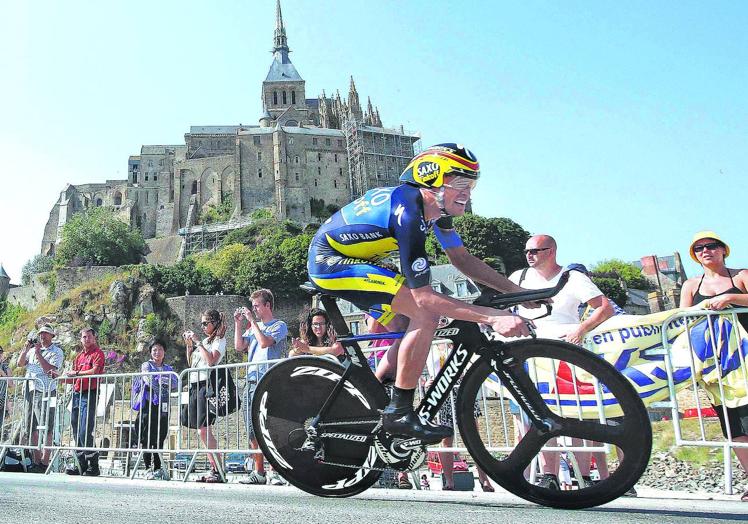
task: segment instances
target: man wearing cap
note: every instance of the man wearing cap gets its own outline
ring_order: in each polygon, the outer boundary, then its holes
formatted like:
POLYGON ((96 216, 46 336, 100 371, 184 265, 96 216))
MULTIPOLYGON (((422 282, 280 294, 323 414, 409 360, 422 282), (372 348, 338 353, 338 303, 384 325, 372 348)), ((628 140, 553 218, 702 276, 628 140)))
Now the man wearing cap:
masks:
MULTIPOLYGON (((38 445, 40 429, 46 436, 46 446, 51 446, 54 432, 56 389, 56 379, 62 367, 64 358, 62 349, 52 342, 56 331, 48 324, 44 324, 37 333, 31 333, 17 360, 17 367, 26 368, 24 391, 24 422, 22 430, 23 436, 22 443, 34 446, 38 445)), ((37 449, 32 451, 32 462, 29 472, 45 472, 49 461, 49 449, 41 451, 37 449)))
MULTIPOLYGON (((710 310, 721 310, 731 307, 748 307, 748 269, 729 269, 725 264, 725 260, 730 254, 730 247, 715 231, 702 231, 694 235, 689 250, 691 258, 703 267, 703 275, 694 277, 686 281, 681 289, 680 308, 698 305, 710 310)), ((727 437, 727 427, 729 423, 730 434, 735 442, 748 443, 748 404, 734 407, 715 405, 715 410, 719 418, 723 433, 727 437), (725 411, 727 416, 725 421, 725 411)), ((733 448, 745 472, 748 471, 748 448, 733 448)), ((748 314, 738 314, 738 321, 748 331, 748 314)), ((748 502, 748 490, 741 497, 742 502, 748 502)))

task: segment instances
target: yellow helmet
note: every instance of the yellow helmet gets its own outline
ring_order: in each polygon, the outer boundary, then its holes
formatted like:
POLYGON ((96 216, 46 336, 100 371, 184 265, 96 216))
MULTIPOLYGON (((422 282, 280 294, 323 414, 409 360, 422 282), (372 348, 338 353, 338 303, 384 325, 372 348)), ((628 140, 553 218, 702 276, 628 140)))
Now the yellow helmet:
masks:
POLYGON ((713 239, 717 241, 723 245, 725 249, 725 258, 729 257, 730 251, 729 245, 725 242, 713 231, 708 230, 704 230, 699 232, 694 235, 690 246, 689 251, 691 257, 696 263, 700 264, 700 263, 694 252, 694 245, 697 241, 708 238, 713 239))
POLYGON ((400 176, 400 182, 423 187, 438 188, 443 185, 445 176, 449 175, 466 177, 476 180, 480 177, 479 163, 473 153, 461 144, 445 143, 429 147, 413 158, 400 176))

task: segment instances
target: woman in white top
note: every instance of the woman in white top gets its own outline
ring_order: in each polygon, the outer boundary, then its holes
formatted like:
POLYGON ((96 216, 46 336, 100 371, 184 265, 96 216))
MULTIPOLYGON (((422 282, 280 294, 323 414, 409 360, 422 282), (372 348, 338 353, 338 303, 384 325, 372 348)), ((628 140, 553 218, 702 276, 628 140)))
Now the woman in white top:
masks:
MULTIPOLYGON (((201 341, 195 332, 190 331, 184 332, 187 358, 191 368, 201 369, 208 368, 218 365, 225 356, 226 348, 226 342, 225 335, 227 327, 222 314, 215 310, 208 310, 202 313, 201 325, 205 338, 201 341)), ((216 416, 208 410, 208 401, 206 397, 206 392, 209 381, 209 371, 194 371, 189 373, 189 400, 186 411, 182 413, 182 424, 193 429, 198 429, 201 440, 209 450, 216 448, 217 444, 211 428, 216 416)), ((218 470, 215 456, 208 453, 208 458, 212 468, 211 473, 200 478, 198 482, 217 483, 223 482, 218 470)))

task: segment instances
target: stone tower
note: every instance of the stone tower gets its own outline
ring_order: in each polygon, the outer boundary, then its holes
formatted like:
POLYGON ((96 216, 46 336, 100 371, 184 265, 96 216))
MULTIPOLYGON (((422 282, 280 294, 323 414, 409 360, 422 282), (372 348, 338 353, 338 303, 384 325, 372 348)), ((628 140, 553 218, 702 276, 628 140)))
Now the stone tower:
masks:
POLYGON ((279 117, 286 116, 282 125, 288 125, 287 120, 294 120, 297 126, 300 118, 304 120, 308 113, 305 94, 305 82, 301 77, 289 58, 290 49, 288 45, 285 27, 283 21, 280 0, 277 0, 276 13, 276 26, 274 31, 273 60, 266 78, 263 83, 262 94, 263 107, 275 122, 279 117))
POLYGON ((10 278, 7 274, 2 265, 0 263, 0 300, 4 300, 7 296, 9 290, 10 284, 10 278))

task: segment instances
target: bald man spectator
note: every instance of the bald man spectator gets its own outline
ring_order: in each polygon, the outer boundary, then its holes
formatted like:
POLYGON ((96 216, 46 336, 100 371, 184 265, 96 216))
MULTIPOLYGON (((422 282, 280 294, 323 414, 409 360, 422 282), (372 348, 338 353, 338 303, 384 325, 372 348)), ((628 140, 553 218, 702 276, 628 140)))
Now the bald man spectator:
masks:
MULTIPOLYGON (((610 302, 588 276, 579 271, 571 271, 568 282, 553 299, 551 315, 540 318, 536 318, 543 313, 519 307, 518 314, 525 318, 533 319, 539 337, 564 340, 580 346, 588 333, 614 314, 614 310, 610 302), (594 311, 584 321, 580 321, 579 306, 586 303, 594 311)), ((508 279, 526 289, 538 289, 552 287, 557 284, 564 268, 557 263, 557 245, 553 237, 544 234, 532 236, 526 243, 525 256, 529 267, 515 272, 508 279)), ((542 475, 539 480, 539 486, 558 489, 559 454, 555 452, 541 452, 542 475)), ((589 478, 590 453, 577 453, 582 476, 589 478)), ((550 440, 547 445, 554 446, 556 441, 550 440)), ((604 467, 602 463, 598 458, 598 464, 604 467)), ((601 475, 608 472, 599 471, 601 475)))

